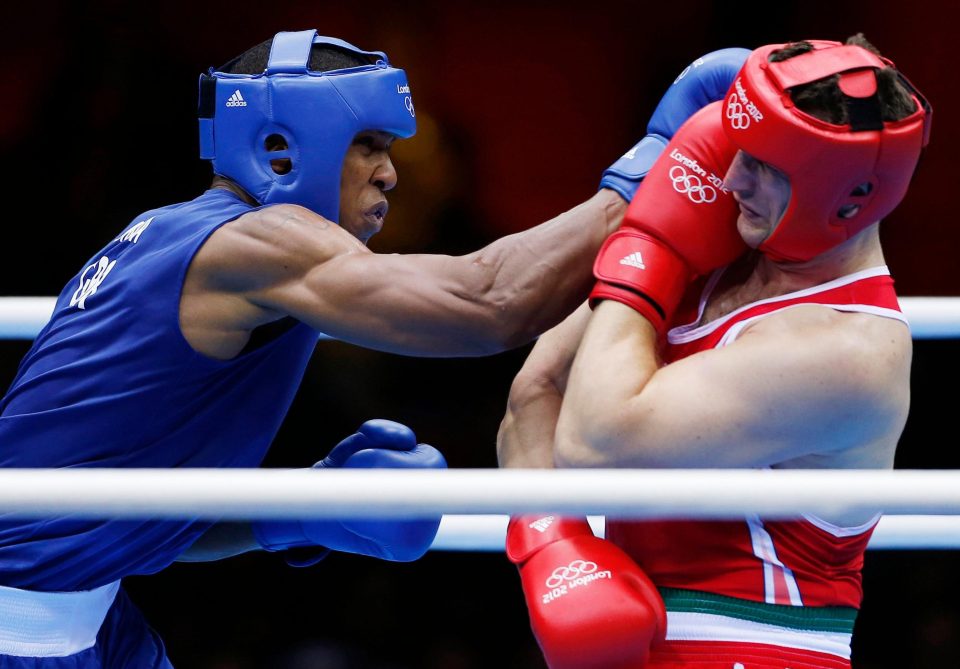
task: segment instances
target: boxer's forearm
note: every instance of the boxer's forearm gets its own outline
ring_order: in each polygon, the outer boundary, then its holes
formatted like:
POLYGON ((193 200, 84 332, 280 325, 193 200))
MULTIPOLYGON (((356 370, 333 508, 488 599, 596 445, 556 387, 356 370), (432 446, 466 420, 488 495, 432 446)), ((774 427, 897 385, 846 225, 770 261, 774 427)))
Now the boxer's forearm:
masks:
POLYGON ((224 522, 213 525, 176 559, 180 562, 205 562, 223 559, 262 548, 253 533, 250 523, 240 522, 224 522))
POLYGON ((522 403, 512 397, 505 416, 501 424, 497 439, 497 451, 500 468, 553 468, 553 438, 562 400, 562 396, 553 385, 545 384, 532 396, 528 396, 522 403))
POLYGON ((603 189, 586 202, 538 226, 500 239, 474 253, 458 258, 458 273, 464 277, 481 273, 480 279, 474 278, 472 284, 483 288, 473 292, 485 302, 496 306, 501 338, 509 348, 524 344, 542 332, 555 326, 585 300, 593 282, 592 267, 596 254, 604 240, 620 223, 627 204, 613 191, 603 189))
POLYGON ((501 467, 525 467, 552 468, 554 464, 554 452, 555 432, 570 369, 584 331, 591 315, 588 305, 584 303, 562 323, 540 337, 511 387, 507 410, 498 435, 498 456, 501 467))

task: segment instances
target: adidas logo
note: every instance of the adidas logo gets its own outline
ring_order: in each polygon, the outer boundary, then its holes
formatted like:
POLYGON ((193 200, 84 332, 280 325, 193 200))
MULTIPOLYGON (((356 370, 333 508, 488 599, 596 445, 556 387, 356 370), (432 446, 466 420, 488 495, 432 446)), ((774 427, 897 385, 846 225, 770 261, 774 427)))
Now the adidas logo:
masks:
POLYGON ((243 98, 238 88, 229 98, 226 103, 226 107, 243 107, 247 106, 247 102, 243 98))
POLYGON ((645 265, 642 257, 639 252, 635 252, 626 256, 619 261, 619 264, 629 266, 640 269, 645 269, 645 265))
POLYGON ((541 533, 545 532, 548 529, 555 519, 555 516, 548 516, 541 518, 528 525, 529 528, 536 530, 541 533))

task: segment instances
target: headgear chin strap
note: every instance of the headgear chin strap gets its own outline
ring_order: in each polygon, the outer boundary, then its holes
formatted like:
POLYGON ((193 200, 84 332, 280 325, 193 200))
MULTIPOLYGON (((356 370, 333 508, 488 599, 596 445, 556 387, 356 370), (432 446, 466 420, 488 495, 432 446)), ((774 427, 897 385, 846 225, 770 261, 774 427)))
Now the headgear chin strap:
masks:
POLYGON ((916 111, 900 121, 886 122, 881 120, 875 72, 894 64, 864 49, 835 42, 810 40, 813 50, 779 62, 769 62, 769 54, 788 45, 782 44, 764 46, 752 52, 728 92, 723 106, 724 126, 731 141, 754 158, 774 166, 790 178, 791 198, 778 225, 759 249, 776 260, 805 261, 836 246, 887 215, 904 198, 922 148, 928 143, 932 109, 920 93, 900 75, 916 104, 916 111), (795 108, 789 89, 839 73, 839 87, 846 97, 850 121, 846 126, 829 123, 795 108))
POLYGON ((212 69, 200 77, 199 129, 201 158, 212 160, 215 173, 233 180, 261 204, 284 203, 300 204, 337 223, 338 219, 341 175, 344 157, 356 133, 373 129, 404 138, 414 135, 416 127, 414 108, 405 71, 391 67, 385 53, 364 51, 342 40, 317 35, 315 30, 278 33, 274 38, 266 71, 257 75, 224 73, 212 69), (332 45, 353 52, 365 60, 376 59, 376 64, 322 72, 308 70, 312 44, 332 45), (290 171, 277 175, 270 161, 289 159, 290 171), (268 151, 278 144, 274 135, 284 139, 287 149, 268 151))

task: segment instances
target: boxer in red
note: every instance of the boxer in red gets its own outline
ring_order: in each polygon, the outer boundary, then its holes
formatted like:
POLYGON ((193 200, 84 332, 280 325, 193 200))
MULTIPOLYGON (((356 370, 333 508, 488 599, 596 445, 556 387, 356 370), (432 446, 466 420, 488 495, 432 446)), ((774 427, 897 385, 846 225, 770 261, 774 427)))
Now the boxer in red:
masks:
MULTIPOLYGON (((859 34, 845 43, 813 41, 761 47, 752 52, 721 103, 705 107, 680 128, 634 197, 623 225, 602 247, 595 264, 596 285, 590 302, 539 340, 513 385, 498 445, 503 466, 620 467, 889 468, 908 413, 911 335, 899 307, 879 239, 878 224, 903 198, 929 134, 931 108, 913 86, 859 34)), ((535 566, 527 555, 518 560, 536 635, 551 667, 563 667, 578 633, 600 648, 608 628, 615 640, 626 636, 615 622, 622 607, 639 637, 650 639, 652 648, 614 647, 575 665, 581 667, 736 669, 842 669, 850 667, 850 641, 860 600, 863 552, 880 514, 871 512, 777 521, 752 516, 736 521, 607 522, 607 541, 575 539, 576 533, 550 539, 550 558, 535 566), (556 622, 554 602, 529 597, 559 565, 613 563, 609 577, 571 592, 581 613, 556 622), (657 587, 666 611, 666 630, 655 615, 644 620, 636 613, 643 574, 657 587)), ((507 545, 518 545, 537 523, 511 524, 507 545)))

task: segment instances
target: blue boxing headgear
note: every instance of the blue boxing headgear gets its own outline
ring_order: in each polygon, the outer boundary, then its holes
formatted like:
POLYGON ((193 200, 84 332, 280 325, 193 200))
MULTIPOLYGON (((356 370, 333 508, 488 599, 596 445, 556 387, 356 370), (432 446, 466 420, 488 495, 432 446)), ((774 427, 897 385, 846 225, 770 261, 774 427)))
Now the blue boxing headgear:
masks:
POLYGON ((261 204, 286 203, 299 204, 337 223, 339 216, 340 181, 344 157, 357 132, 376 129, 405 139, 416 133, 415 113, 405 71, 391 67, 385 53, 363 51, 342 40, 317 35, 315 30, 279 33, 274 37, 266 70, 256 75, 227 73, 211 70, 200 77, 199 127, 200 137, 200 158, 212 160, 214 172, 235 182, 261 204), (374 64, 320 72, 308 70, 312 44, 329 45, 345 49, 374 64), (268 138, 279 135, 287 144, 287 149, 267 151, 268 138), (292 168, 284 174, 276 174, 270 161, 289 159, 292 168))

